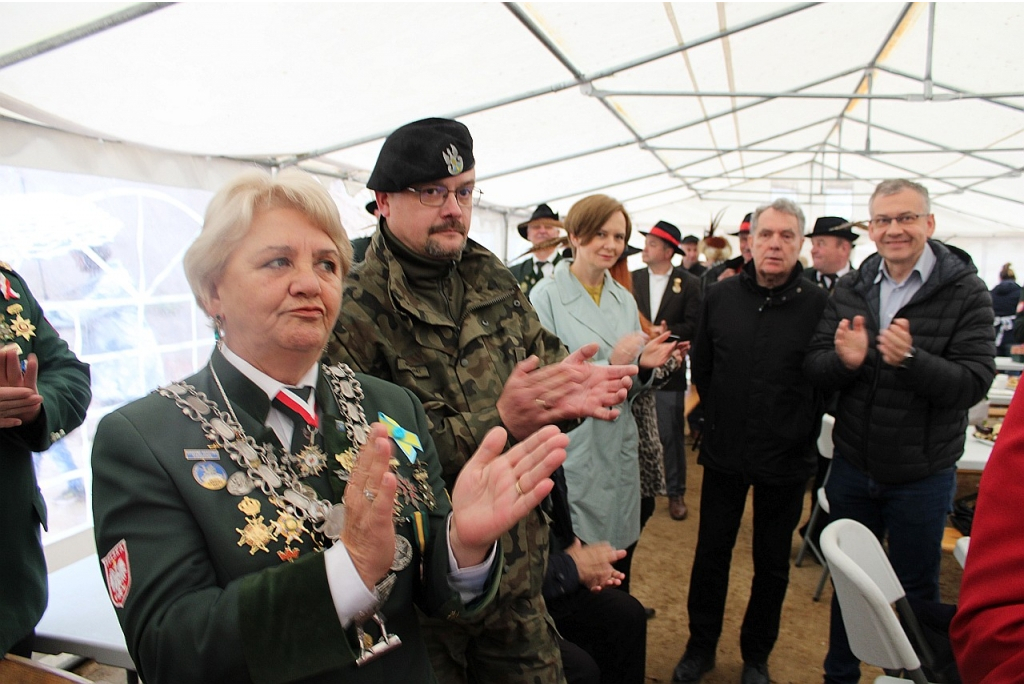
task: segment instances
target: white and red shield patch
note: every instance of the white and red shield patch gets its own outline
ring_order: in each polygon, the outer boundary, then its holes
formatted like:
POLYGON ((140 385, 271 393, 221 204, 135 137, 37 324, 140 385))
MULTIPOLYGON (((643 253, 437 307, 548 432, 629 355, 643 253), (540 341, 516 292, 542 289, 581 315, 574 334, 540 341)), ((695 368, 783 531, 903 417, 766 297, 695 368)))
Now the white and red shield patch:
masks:
POLYGON ((122 608, 131 588, 131 573, 126 541, 122 539, 103 557, 102 561, 109 593, 112 603, 115 607, 122 608))

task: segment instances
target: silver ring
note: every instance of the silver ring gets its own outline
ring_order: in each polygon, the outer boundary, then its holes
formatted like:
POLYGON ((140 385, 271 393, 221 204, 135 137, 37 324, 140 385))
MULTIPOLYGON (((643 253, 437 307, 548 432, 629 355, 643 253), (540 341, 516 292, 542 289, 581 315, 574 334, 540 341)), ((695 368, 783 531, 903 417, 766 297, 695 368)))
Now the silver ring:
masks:
POLYGON ((370 502, 372 503, 375 499, 375 494, 371 491, 368 489, 364 489, 363 493, 365 498, 370 502))
POLYGON ((525 494, 521 487, 519 480, 517 479, 515 483, 515 489, 519 496, 524 496, 525 494))

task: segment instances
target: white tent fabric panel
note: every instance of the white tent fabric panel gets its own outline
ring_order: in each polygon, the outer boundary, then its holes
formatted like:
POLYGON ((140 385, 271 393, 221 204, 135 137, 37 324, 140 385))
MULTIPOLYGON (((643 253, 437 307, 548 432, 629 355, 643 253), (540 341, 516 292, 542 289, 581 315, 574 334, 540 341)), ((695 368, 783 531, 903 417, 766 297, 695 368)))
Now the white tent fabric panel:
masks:
MULTIPOLYGON (((866 198, 878 180, 899 175, 923 181, 936 195, 936 206, 955 209, 954 227, 987 236, 1020 236, 1024 198, 1024 67, 1016 54, 1024 28, 1024 12, 1014 3, 474 3, 181 3, 162 8, 117 3, 47 4, 0 3, 0 117, 40 124, 35 136, 56 140, 59 130, 122 145, 126 155, 165 156, 175 164, 252 162, 271 167, 294 165, 364 184, 385 135, 399 125, 424 116, 457 116, 473 131, 485 206, 514 222, 544 200, 563 206, 591 191, 614 194, 645 221, 710 215, 723 208, 740 214, 780 193, 793 195, 815 216, 829 203, 828 183, 845 181, 858 213, 866 214, 866 198)), ((52 142, 21 149, 47 150, 59 150, 52 142)))

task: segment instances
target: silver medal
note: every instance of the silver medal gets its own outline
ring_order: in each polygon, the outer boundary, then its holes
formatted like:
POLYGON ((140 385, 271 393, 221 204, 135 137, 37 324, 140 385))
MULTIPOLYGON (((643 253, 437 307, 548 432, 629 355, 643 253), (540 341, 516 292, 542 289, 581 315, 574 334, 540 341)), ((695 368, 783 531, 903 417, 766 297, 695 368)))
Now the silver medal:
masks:
POLYGON ((188 405, 200 415, 207 415, 210 411, 209 405, 202 400, 195 396, 190 395, 185 400, 188 405))
POLYGON ((399 572, 405 569, 410 563, 412 559, 412 546, 408 539, 401 535, 396 535, 394 560, 390 568, 392 571, 399 572))
POLYGON ((279 488, 283 484, 280 478, 268 464, 260 464, 257 470, 260 475, 268 485, 275 489, 279 488))
POLYGON ((310 508, 310 499, 290 488, 284 490, 283 495, 284 500, 308 512, 310 508))
POLYGON ((254 485, 251 479, 243 471, 236 471, 229 476, 226 488, 229 493, 236 496, 243 496, 248 494, 254 489, 254 485))
POLYGON ((210 418, 210 425, 216 432, 219 435, 225 440, 232 440, 235 436, 235 431, 229 427, 227 423, 219 418, 210 418))
POLYGON ((344 527, 345 515, 344 506, 335 503, 326 513, 322 531, 325 536, 332 540, 339 540, 344 527))
POLYGON ((259 464, 259 460, 258 455, 255 449, 242 439, 233 443, 234 448, 237 452, 248 465, 253 466, 259 464))

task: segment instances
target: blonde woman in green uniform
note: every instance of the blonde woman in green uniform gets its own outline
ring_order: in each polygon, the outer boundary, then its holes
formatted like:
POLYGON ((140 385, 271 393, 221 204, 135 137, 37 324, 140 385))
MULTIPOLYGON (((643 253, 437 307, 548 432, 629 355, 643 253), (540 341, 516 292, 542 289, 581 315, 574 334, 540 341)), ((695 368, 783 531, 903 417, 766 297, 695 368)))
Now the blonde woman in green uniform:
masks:
POLYGON ((275 176, 251 171, 223 188, 210 203, 202 232, 185 256, 185 272, 201 307, 214 320, 220 341, 209 362, 197 373, 109 414, 98 427, 93 454, 95 534, 109 591, 141 678, 146 681, 217 682, 322 680, 332 682, 421 682, 433 679, 413 604, 432 616, 470 616, 491 601, 501 569, 497 538, 541 501, 551 488, 550 473, 562 462, 567 438, 549 426, 505 454, 506 434, 497 428, 487 436, 448 496, 422 407, 406 389, 318 360, 341 308, 342 281, 351 264, 351 249, 332 199, 313 178, 295 170, 275 176))

